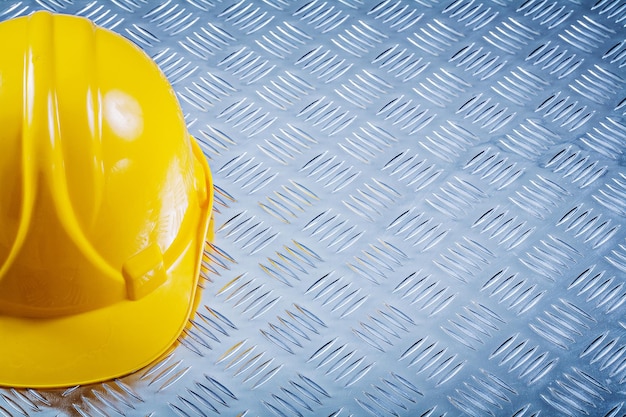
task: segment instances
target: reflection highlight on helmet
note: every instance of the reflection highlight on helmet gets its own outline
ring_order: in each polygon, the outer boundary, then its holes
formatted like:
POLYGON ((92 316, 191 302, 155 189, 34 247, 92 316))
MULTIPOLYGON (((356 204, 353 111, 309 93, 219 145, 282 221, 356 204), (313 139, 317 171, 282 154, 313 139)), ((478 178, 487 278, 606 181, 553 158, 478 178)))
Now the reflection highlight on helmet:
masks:
POLYGON ((143 131, 144 120, 141 106, 135 98, 120 90, 111 90, 105 94, 103 99, 104 115, 104 119, 114 133, 119 137, 126 140, 131 141, 138 138, 143 131))

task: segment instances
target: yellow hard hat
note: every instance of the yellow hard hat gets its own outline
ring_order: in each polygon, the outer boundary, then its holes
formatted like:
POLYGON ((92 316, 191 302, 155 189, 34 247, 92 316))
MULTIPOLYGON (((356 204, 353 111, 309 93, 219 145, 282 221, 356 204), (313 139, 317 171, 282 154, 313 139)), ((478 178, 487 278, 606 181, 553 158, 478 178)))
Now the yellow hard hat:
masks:
POLYGON ((192 309, 205 241, 209 227, 213 193, 209 167, 197 144, 189 134, 175 94, 162 73, 146 54, 123 37, 98 27, 85 18, 40 12, 0 23, 0 341, 0 385, 19 387, 56 387, 95 382, 127 374, 145 366, 169 350, 185 326, 192 309))

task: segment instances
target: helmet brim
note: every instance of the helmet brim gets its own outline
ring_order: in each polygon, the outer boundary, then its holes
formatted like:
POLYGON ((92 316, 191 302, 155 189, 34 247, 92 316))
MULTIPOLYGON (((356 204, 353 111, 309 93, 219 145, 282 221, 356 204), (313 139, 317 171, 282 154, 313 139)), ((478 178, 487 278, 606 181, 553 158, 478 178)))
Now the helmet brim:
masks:
POLYGON ((209 228, 213 199, 213 187, 208 164, 197 144, 192 140, 194 156, 201 164, 205 172, 208 202, 203 208, 197 235, 190 241, 181 255, 167 270, 168 280, 151 293, 136 301, 125 300, 103 308, 79 314, 47 319, 22 318, 0 315, 0 334, 11 336, 0 344, 0 385, 13 387, 48 388, 87 384, 127 375, 148 365, 169 351, 187 324, 194 307, 203 253, 209 228))

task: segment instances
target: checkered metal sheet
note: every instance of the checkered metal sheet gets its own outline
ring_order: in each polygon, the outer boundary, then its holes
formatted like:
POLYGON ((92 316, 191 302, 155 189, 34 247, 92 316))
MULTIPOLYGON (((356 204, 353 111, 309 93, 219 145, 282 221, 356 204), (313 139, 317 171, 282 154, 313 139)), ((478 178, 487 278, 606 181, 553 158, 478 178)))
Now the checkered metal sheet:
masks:
POLYGON ((0 415, 161 416, 243 415, 248 416, 626 416, 626 71, 626 1, 504 0, 311 0, 168 1, 124 0, 96 1, 40 0, 0 3, 0 20, 42 9, 85 16, 135 42, 158 63, 175 88, 192 134, 199 140, 212 168, 216 189, 215 242, 209 247, 200 305, 177 349, 161 362, 119 380, 62 390, 0 389, 0 415))

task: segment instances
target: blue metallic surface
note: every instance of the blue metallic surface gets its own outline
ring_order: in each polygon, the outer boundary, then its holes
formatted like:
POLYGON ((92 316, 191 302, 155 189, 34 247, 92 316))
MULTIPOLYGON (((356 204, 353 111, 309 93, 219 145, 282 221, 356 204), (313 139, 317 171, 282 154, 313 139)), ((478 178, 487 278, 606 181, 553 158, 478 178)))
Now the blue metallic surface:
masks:
POLYGON ((546 0, 368 1, 168 1, 161 3, 133 0, 91 1, 44 0, 1 3, 1 20, 43 9, 82 15, 131 39, 157 61, 176 89, 192 134, 199 140, 213 170, 216 187, 216 240, 208 250, 201 305, 174 353, 156 365, 116 381, 65 390, 1 390, 0 411, 6 415, 79 415, 414 416, 621 416, 625 415, 626 337, 626 167, 626 89, 626 0, 588 2, 546 0))

